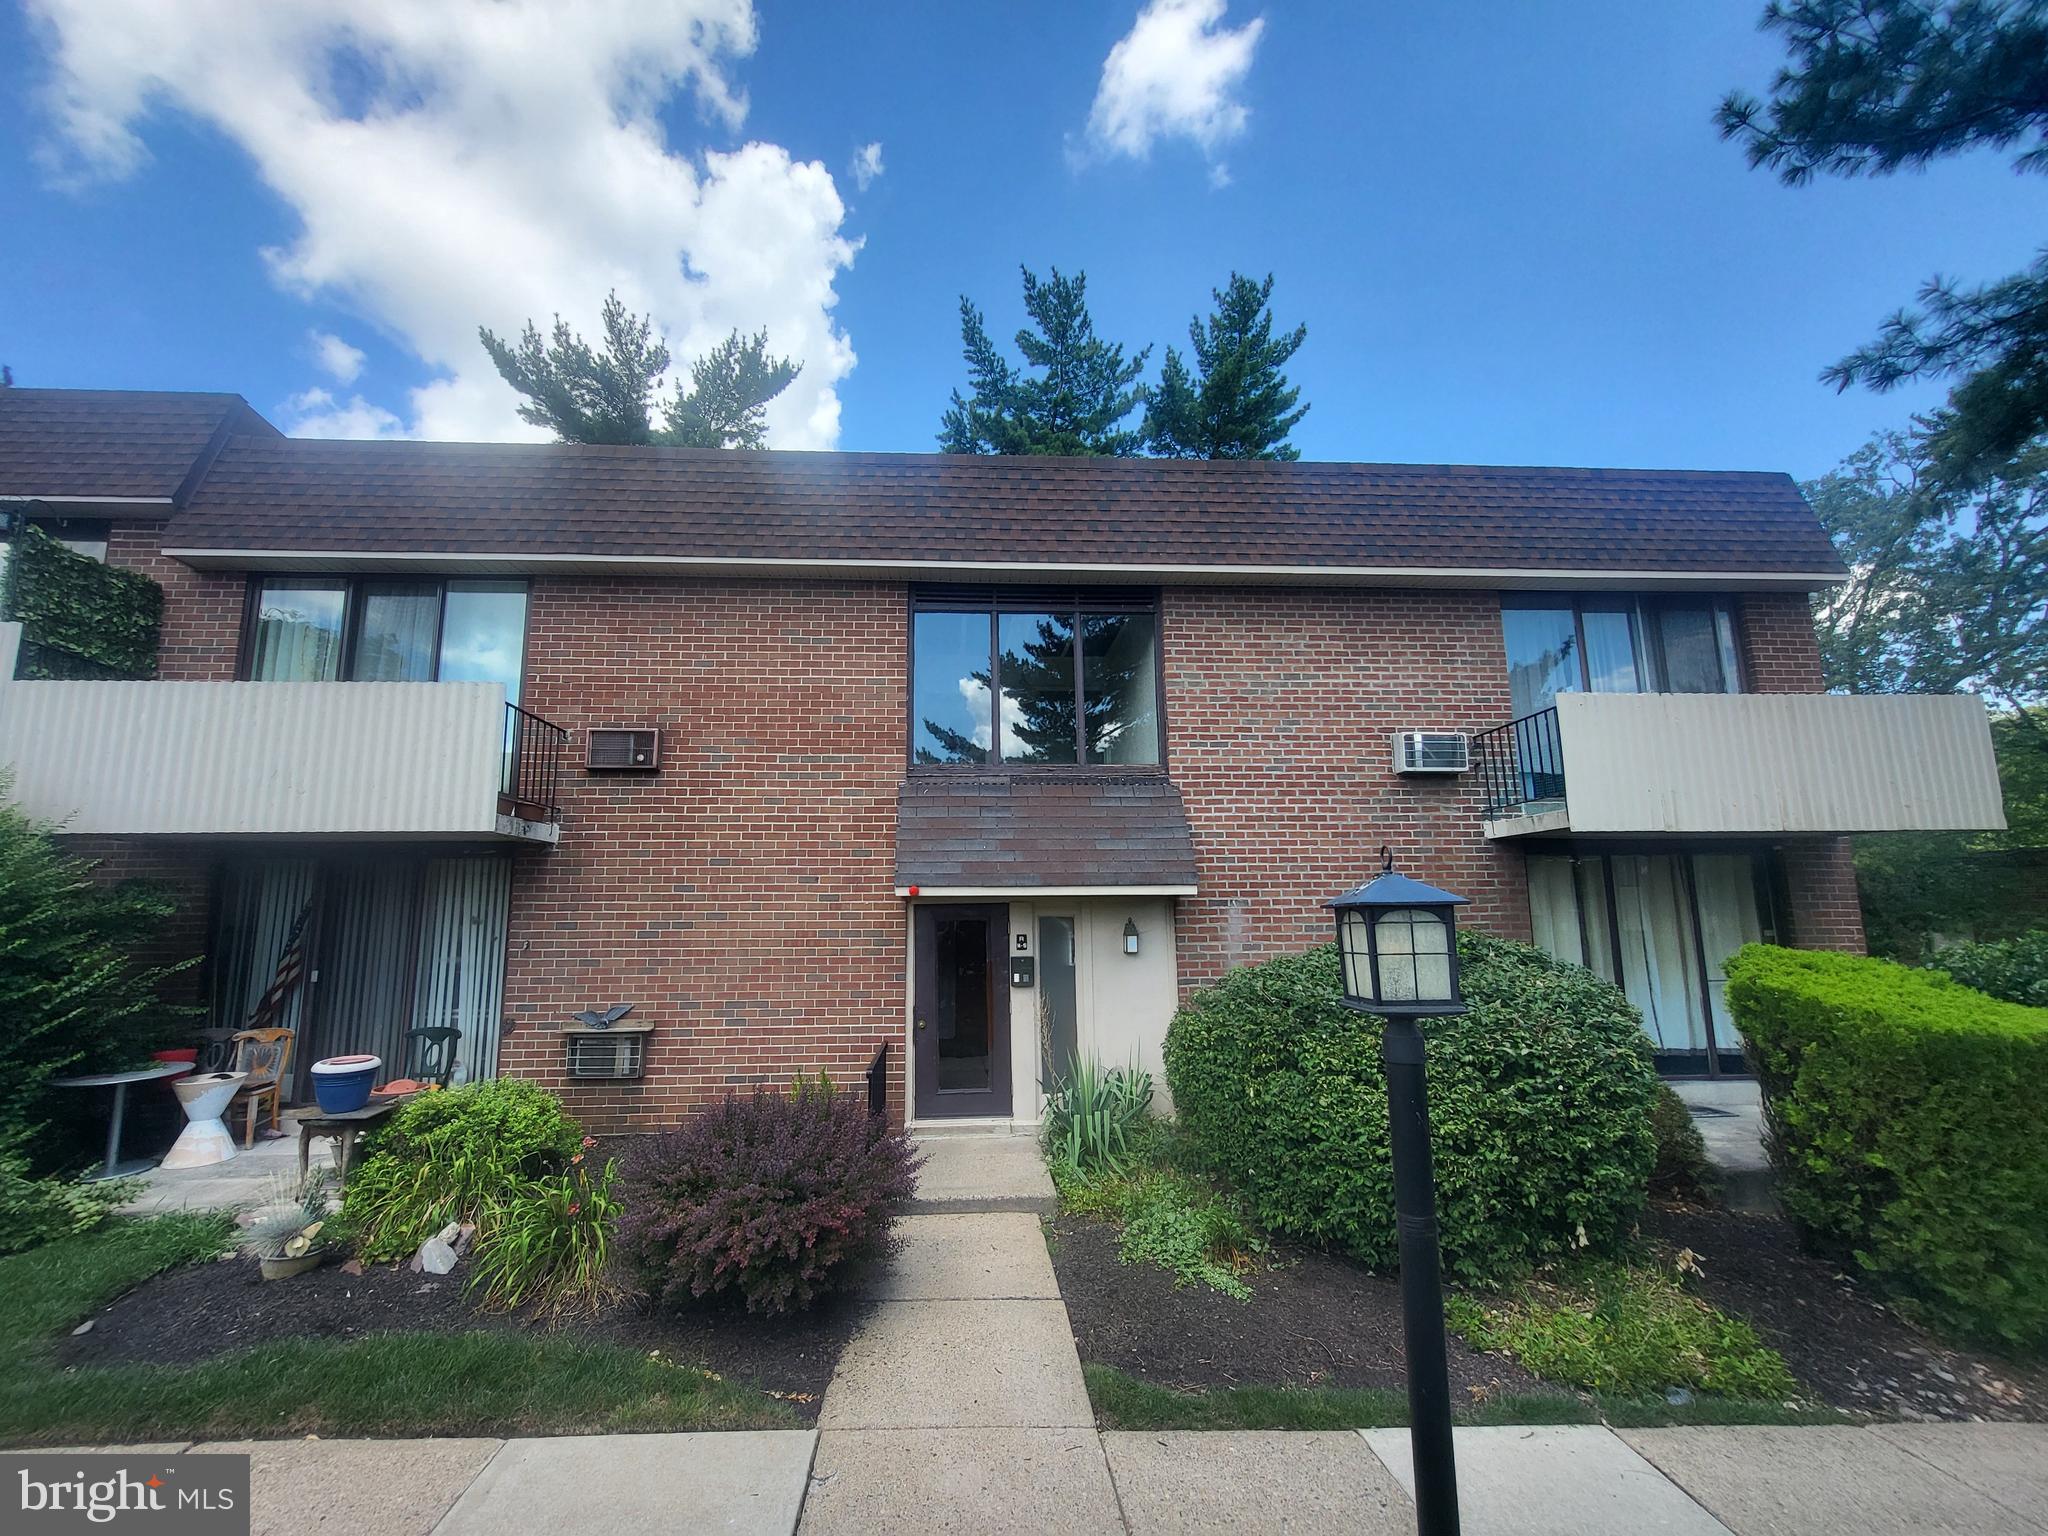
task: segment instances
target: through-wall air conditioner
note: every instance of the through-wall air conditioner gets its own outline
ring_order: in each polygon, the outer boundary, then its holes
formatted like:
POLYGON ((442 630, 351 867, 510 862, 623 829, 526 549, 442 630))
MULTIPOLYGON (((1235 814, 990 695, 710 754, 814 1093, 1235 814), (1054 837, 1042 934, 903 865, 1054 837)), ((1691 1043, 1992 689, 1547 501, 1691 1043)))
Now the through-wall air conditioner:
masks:
POLYGON ((573 1079, 635 1079, 643 1076, 648 1026, 628 1026, 601 1030, 571 1028, 565 1032, 567 1075, 573 1079))
POLYGON ((1393 769, 1400 774, 1454 774, 1468 771, 1470 767, 1470 738, 1465 732, 1412 730, 1395 733, 1393 740, 1393 769))
POLYGON ((652 771, 660 766, 660 733, 658 729, 624 728, 592 728, 587 733, 586 768, 590 771, 652 771))

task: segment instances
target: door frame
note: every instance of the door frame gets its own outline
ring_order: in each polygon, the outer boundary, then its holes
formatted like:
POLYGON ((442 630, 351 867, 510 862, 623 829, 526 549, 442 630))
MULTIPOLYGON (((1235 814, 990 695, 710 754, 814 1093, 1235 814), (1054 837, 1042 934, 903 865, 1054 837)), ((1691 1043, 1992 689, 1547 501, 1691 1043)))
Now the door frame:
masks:
POLYGON ((1009 906, 1007 902, 920 903, 912 905, 913 968, 910 1029, 911 1051, 910 1119, 1011 1118, 1013 1110, 1011 1015, 1007 952, 1009 944, 1009 906), (937 1085, 937 1044, 926 1050, 926 999, 931 996, 936 980, 935 923, 942 917, 980 917, 986 922, 988 937, 990 1087, 985 1090, 941 1090, 937 1085))

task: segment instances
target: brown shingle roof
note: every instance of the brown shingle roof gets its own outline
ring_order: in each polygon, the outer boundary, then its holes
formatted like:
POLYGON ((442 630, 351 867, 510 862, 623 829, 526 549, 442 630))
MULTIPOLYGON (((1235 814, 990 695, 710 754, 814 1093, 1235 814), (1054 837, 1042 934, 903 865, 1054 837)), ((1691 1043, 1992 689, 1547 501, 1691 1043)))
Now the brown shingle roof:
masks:
POLYGON ((1197 880, 1191 831, 1179 790, 1164 777, 1117 777, 1082 773, 1043 778, 940 774, 908 776, 899 789, 895 884, 933 889, 1055 889, 1071 887, 1193 887, 1197 880))
POLYGON ((235 394, 13 388, 0 390, 0 498, 174 498, 225 424, 231 431, 275 435, 277 431, 235 394))
POLYGON ((1840 565, 1811 510, 1785 474, 1317 463, 1218 463, 1125 459, 1029 459, 881 453, 743 452, 567 445, 482 445, 235 438, 220 455, 167 540, 173 549, 764 561, 1174 568, 1579 570, 1778 575, 1840 572, 1840 565))

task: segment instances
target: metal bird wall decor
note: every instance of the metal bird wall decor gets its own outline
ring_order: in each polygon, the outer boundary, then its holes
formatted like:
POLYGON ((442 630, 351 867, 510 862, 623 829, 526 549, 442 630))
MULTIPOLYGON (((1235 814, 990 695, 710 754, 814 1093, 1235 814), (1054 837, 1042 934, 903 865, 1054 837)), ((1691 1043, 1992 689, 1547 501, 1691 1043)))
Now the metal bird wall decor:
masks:
POLYGON ((606 1030, 630 1013, 635 1005, 631 1003, 622 1003, 602 1011, 590 1009, 577 1012, 573 1017, 593 1031, 606 1030))

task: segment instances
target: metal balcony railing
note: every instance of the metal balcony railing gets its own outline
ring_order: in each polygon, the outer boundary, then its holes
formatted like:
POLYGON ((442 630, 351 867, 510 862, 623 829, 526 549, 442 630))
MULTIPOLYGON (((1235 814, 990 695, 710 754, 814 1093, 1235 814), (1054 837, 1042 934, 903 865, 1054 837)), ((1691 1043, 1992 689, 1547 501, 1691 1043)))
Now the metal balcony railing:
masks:
POLYGON ((515 813, 528 821, 560 821, 559 786, 567 748, 567 731, 508 701, 505 764, 501 793, 515 813))
POLYGON ((1474 761, 1483 793, 1482 817, 1490 821, 1567 808, 1561 736, 1555 706, 1476 735, 1473 739, 1474 761))

